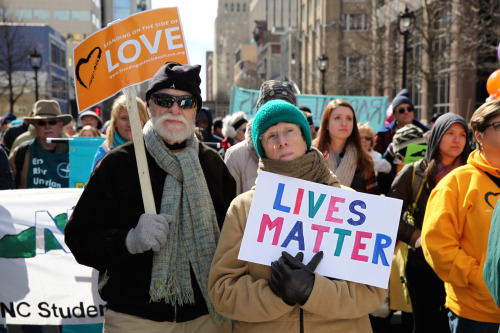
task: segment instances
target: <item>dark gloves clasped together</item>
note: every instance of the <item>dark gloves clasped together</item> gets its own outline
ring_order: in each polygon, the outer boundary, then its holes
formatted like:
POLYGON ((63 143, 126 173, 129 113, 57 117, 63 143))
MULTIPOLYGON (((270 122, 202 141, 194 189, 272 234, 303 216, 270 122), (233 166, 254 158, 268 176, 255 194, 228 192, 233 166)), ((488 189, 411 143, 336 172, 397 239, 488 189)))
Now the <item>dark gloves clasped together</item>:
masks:
POLYGON ((272 274, 269 283, 270 288, 275 294, 283 299, 287 304, 292 305, 298 304, 302 305, 306 303, 312 291, 314 285, 315 279, 314 271, 323 257, 323 251, 317 252, 306 266, 302 261, 304 256, 301 251, 294 257, 284 250, 279 260, 272 262, 271 266, 272 270, 272 274))

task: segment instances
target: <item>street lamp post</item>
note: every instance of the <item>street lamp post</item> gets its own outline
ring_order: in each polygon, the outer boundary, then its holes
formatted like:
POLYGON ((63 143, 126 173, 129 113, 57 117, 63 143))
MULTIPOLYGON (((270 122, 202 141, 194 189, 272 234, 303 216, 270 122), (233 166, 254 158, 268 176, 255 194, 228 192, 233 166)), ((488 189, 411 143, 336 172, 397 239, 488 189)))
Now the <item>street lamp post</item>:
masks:
POLYGON ((38 89, 38 71, 41 67, 42 63, 42 55, 38 52, 36 48, 35 48, 32 53, 29 54, 30 63, 35 73, 35 79, 34 77, 35 83, 35 96, 37 102, 39 98, 38 89))
POLYGON ((322 94, 324 95, 326 94, 325 85, 325 72, 327 71, 329 63, 329 60, 327 56, 323 54, 317 59, 317 66, 320 71, 322 75, 322 94))
POLYGON ((296 78, 297 71, 298 73, 298 84, 301 86, 299 87, 298 88, 300 92, 302 85, 302 66, 300 60, 297 55, 296 52, 292 52, 291 57, 292 73, 295 75, 292 75, 293 80, 294 79, 296 78), (298 69, 295 67, 298 63, 298 69))
POLYGON ((398 26, 399 32, 404 38, 403 59, 402 82, 402 88, 406 88, 406 78, 407 56, 408 46, 407 46, 409 34, 412 32, 415 25, 415 16, 413 11, 409 10, 408 6, 406 6, 405 11, 399 13, 398 20, 398 26))

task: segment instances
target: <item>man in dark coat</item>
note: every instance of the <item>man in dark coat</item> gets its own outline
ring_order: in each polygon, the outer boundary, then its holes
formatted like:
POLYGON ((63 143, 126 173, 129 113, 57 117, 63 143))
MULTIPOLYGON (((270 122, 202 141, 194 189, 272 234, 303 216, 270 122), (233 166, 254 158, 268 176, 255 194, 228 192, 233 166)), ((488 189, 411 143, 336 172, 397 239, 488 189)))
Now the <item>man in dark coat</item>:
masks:
POLYGON ((416 120, 414 117, 414 106, 407 89, 402 89, 394 98, 391 104, 392 106, 393 114, 395 118, 390 124, 384 127, 379 131, 377 133, 375 137, 375 143, 374 150, 384 155, 387 148, 392 141, 394 135, 398 129, 403 127, 408 124, 412 124, 421 129, 425 134, 430 128, 416 120))
POLYGON ((200 111, 196 117, 196 125, 198 129, 202 135, 204 142, 218 143, 222 142, 223 138, 216 136, 212 131, 213 120, 212 115, 210 108, 206 107, 202 107, 200 111))
MULTIPOLYGON (((384 127, 379 131, 377 133, 375 137, 375 144, 373 149, 383 155, 387 156, 386 151, 392 141, 396 131, 408 124, 413 124, 424 132, 429 131, 429 128, 414 118, 414 106, 407 89, 402 89, 394 98, 391 104, 392 106, 393 114, 395 119, 388 125, 384 127)), ((386 195, 388 192, 394 178, 395 172, 389 174, 381 173, 378 174, 377 179, 380 193, 386 195)), ((392 170, 396 170, 394 166, 392 170)), ((392 159, 390 162, 392 165, 392 159)))
POLYGON ((79 263, 99 269, 99 294, 108 304, 103 328, 108 332, 138 332, 183 330, 183 332, 220 332, 230 328, 229 324, 217 325, 225 320, 215 311, 208 296, 208 274, 226 212, 237 188, 234 180, 217 152, 200 143, 194 134, 196 113, 201 110, 200 67, 169 62, 160 68, 151 81, 146 98, 151 119, 143 128, 146 155, 157 214, 145 214, 133 143, 126 143, 107 154, 93 173, 65 229, 65 240, 79 263))

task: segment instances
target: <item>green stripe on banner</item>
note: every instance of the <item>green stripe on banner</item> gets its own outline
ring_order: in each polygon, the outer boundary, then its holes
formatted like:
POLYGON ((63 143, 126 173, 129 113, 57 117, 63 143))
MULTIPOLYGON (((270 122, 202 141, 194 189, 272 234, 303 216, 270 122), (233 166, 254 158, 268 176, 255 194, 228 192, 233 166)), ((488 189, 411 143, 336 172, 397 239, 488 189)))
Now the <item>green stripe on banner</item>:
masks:
MULTIPOLYGON (((385 124, 386 112, 388 105, 388 96, 336 96, 296 94, 297 106, 303 105, 308 106, 313 114, 313 121, 315 126, 320 126, 323 113, 327 105, 331 100, 339 98, 344 100, 351 104, 356 112, 357 123, 369 124, 375 132, 379 131, 385 124)), ((248 119, 252 119, 255 115, 256 111, 256 105, 259 93, 258 90, 243 89, 233 86, 232 91, 229 112, 232 113, 240 111, 244 111, 247 115, 248 119)))
POLYGON ((105 138, 85 137, 72 137, 69 141, 69 149, 70 171, 69 188, 77 188, 84 187, 90 177, 92 170, 94 157, 100 145, 104 142, 105 138))

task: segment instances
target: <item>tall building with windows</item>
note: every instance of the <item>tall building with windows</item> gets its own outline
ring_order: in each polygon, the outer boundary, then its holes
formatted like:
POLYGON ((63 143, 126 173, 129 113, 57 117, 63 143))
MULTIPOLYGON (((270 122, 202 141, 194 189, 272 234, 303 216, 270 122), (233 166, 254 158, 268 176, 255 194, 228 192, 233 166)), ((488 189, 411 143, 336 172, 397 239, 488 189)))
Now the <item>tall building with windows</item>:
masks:
POLYGON ((219 0, 217 16, 215 23, 215 47, 213 59, 213 91, 214 97, 217 102, 228 102, 230 98, 234 75, 235 53, 241 44, 247 44, 251 39, 251 35, 248 30, 249 10, 249 6, 250 0, 219 0))
POLYGON ((289 61, 291 52, 293 52, 293 37, 298 27, 298 0, 252 0, 250 7, 250 22, 249 31, 252 32, 254 41, 257 45, 257 62, 256 66, 258 75, 259 87, 261 82, 271 79, 278 79, 285 78, 290 79, 289 61))
POLYGON ((53 28, 66 38, 66 49, 63 56, 64 62, 67 68, 68 77, 67 99, 71 102, 68 111, 75 117, 78 113, 75 97, 73 53, 74 48, 88 36, 104 27, 109 23, 118 19, 123 19, 132 14, 145 10, 151 9, 151 0, 82 0, 78 1, 58 0, 45 1, 29 0, 0 0, 0 10, 6 19, 11 22, 45 24, 53 28))
POLYGON ((299 0, 299 27, 296 39, 298 48, 290 54, 294 67, 291 71, 294 81, 299 82, 302 93, 311 94, 321 94, 324 78, 326 94, 331 95, 366 95, 370 93, 370 85, 368 68, 371 51, 370 27, 371 11, 371 1, 317 0, 299 0), (322 54, 328 58, 328 68, 323 76, 317 63, 322 54))
POLYGON ((103 4, 101 8, 102 10, 102 17, 105 24, 121 19, 123 19, 135 13, 146 10, 151 9, 151 0, 100 0, 103 4))
POLYGON ((66 40, 64 36, 46 24, 27 23, 6 23, 0 22, 0 55, 1 59, 0 68, 0 116, 11 111, 21 118, 29 115, 37 93, 40 99, 50 99, 57 100, 63 112, 67 112, 69 108, 67 93, 68 88, 66 62, 65 56, 66 52, 66 40), (36 69, 36 75, 32 72, 36 69))
POLYGON ((415 116, 425 122, 429 122, 433 115, 449 112, 460 114, 468 121, 476 108, 483 104, 488 95, 485 88, 487 79, 492 70, 498 68, 496 53, 500 31, 500 2, 481 1, 474 5, 466 1, 455 1, 407 2, 400 0, 391 1, 378 1, 374 7, 372 27, 374 36, 383 42, 373 43, 372 93, 388 95, 391 99, 403 86, 408 89, 415 106, 415 116), (407 11, 416 19, 410 22, 406 50, 404 42, 404 27, 398 18, 407 11), (403 58, 406 51, 406 64, 403 58))

